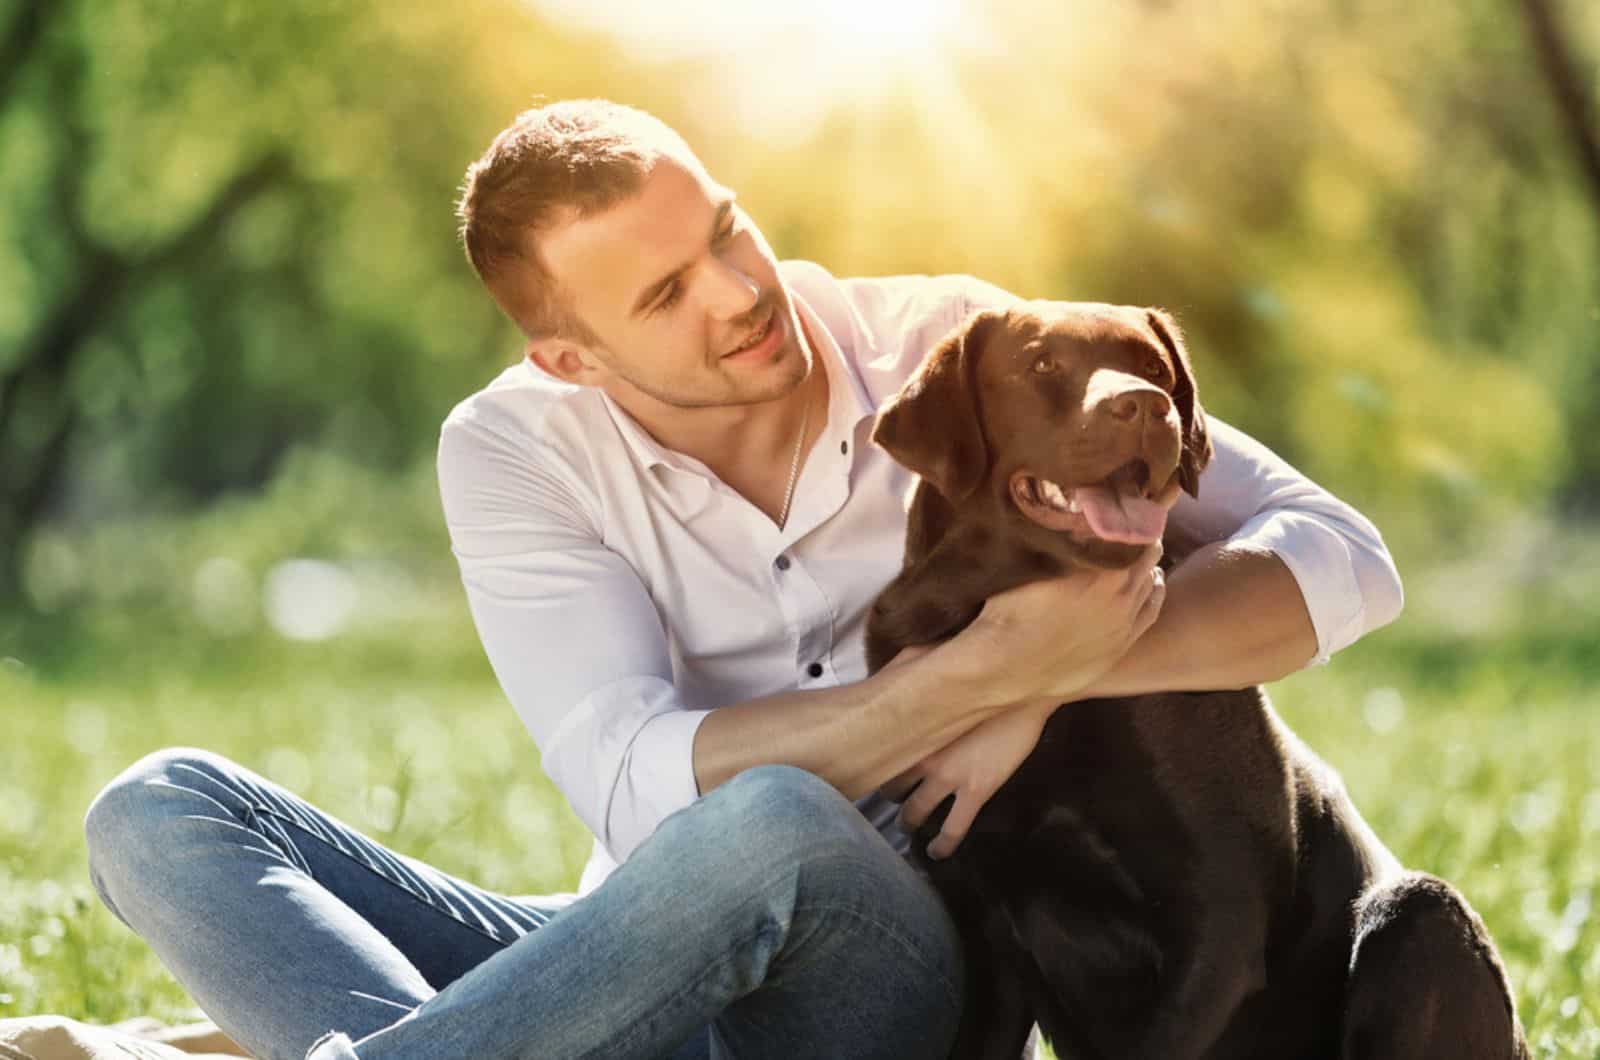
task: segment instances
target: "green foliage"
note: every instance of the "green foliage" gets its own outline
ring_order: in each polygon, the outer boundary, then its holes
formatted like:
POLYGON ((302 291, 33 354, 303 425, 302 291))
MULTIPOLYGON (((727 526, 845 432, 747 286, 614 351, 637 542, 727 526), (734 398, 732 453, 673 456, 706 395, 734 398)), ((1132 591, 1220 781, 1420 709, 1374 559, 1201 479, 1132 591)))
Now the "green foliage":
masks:
POLYGON ((511 348, 507 328, 479 289, 454 240, 453 198, 464 167, 532 90, 500 81, 511 63, 525 63, 551 93, 580 87, 588 53, 579 43, 545 36, 527 10, 507 3, 399 8, 374 2, 174 5, 160 0, 41 4, 44 29, 0 102, 0 258, 0 287, 0 594, 8 594, 20 537, 50 511, 80 520, 188 506, 232 489, 261 487, 294 445, 316 444, 377 467, 402 468, 430 451, 441 416, 511 348))
MULTIPOLYGON (((725 65, 627 52, 505 0, 446 8, 358 1, 174 8, 168 0, 61 0, 0 104, 0 379, 17 374, 22 407, 0 418, 7 519, 98 518, 182 506, 268 481, 292 446, 318 445, 377 467, 398 468, 427 455, 442 412, 516 353, 517 339, 477 286, 454 241, 451 203, 464 165, 533 96, 608 95, 649 106, 683 129, 786 255, 811 257, 840 272, 971 271, 1030 295, 1162 304, 1189 330, 1210 405, 1359 503, 1401 540, 1471 546, 1471 527, 1554 496, 1582 506, 1599 475, 1600 233, 1514 5, 1484 0, 1442 7, 1306 0, 1251 6, 991 3, 970 13, 976 36, 870 95, 817 70, 811 94, 832 100, 815 129, 777 138, 745 112, 725 65), (21 372, 65 328, 62 370, 21 372), (41 506, 22 488, 43 477, 41 506)), ((1567 4, 1571 44, 1580 56, 1600 51, 1596 20, 1567 4)))

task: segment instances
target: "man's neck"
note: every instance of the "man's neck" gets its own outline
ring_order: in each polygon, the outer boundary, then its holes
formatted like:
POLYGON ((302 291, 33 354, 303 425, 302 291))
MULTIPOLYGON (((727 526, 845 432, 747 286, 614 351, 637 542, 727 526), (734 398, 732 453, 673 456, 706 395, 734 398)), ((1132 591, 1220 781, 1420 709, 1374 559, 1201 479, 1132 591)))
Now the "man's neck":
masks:
POLYGON ((831 382, 818 347, 806 328, 805 344, 812 352, 808 375, 788 393, 770 401, 744 405, 710 406, 688 409, 667 406, 637 391, 619 392, 607 388, 609 396, 661 446, 700 461, 721 475, 723 467, 744 467, 752 470, 781 463, 787 474, 804 420, 807 430, 806 449, 825 424, 831 382))
POLYGON ((780 522, 792 468, 797 478, 812 445, 826 428, 830 381, 820 353, 812 357, 810 370, 801 383, 783 397, 759 404, 675 410, 669 415, 652 415, 648 403, 632 402, 610 395, 658 444, 703 463, 716 477, 776 522, 780 522))

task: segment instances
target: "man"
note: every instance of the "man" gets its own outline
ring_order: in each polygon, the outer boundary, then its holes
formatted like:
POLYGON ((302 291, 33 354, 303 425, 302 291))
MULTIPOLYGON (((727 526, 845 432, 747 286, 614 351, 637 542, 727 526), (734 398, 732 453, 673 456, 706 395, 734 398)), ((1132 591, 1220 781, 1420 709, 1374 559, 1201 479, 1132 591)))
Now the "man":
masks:
POLYGON ((933 853, 949 854, 982 804, 1032 748, 1048 711, 1071 699, 1163 689, 1231 688, 1276 678, 1332 652, 1398 613, 1400 584, 1373 526, 1248 438, 1212 420, 1216 456, 1199 500, 1178 502, 1172 525, 1206 544, 1163 581, 1152 549, 1131 572, 1079 573, 996 596, 963 634, 866 676, 861 632, 868 603, 899 568, 909 475, 868 443, 873 413, 942 335, 973 311, 1014 298, 970 277, 838 281, 814 264, 777 262, 757 228, 673 131, 643 113, 598 100, 546 105, 519 116, 469 171, 460 209, 466 252, 494 299, 528 336, 526 358, 450 414, 439 447, 441 497, 477 629, 503 687, 540 748, 544 767, 598 839, 578 896, 520 900, 491 894, 386 850, 241 767, 198 751, 165 751, 136 764, 96 799, 87 823, 96 888, 228 1032, 258 1055, 334 1057, 939 1057, 952 1040, 961 1000, 960 948, 937 897, 902 856, 905 834, 951 793, 957 799, 933 853))

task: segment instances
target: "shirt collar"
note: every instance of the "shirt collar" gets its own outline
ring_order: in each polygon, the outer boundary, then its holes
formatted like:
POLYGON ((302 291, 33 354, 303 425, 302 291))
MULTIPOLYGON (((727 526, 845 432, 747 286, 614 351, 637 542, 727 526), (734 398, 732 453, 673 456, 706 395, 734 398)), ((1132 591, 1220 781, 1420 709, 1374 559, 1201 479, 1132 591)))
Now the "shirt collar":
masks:
POLYGON ((840 431, 848 436, 861 421, 875 415, 876 409, 851 357, 847 356, 832 333, 802 296, 790 286, 790 294, 817 347, 815 353, 821 358, 829 380, 829 404, 828 423, 825 433, 831 434, 840 431))
POLYGON ((650 468, 665 466, 681 470, 689 470, 690 459, 662 446, 652 437, 622 408, 605 391, 597 391, 602 404, 627 447, 634 462, 640 466, 650 468))

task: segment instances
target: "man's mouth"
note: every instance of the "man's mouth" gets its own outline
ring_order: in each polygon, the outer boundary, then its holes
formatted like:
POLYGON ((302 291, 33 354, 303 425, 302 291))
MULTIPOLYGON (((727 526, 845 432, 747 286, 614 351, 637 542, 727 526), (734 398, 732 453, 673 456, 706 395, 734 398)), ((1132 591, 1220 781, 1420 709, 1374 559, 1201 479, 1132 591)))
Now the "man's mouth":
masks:
POLYGON ((1161 539, 1169 509, 1154 484, 1149 482, 1149 466, 1142 460, 1129 461, 1099 483, 1066 488, 1053 481, 1020 471, 1013 475, 1009 483, 1012 500, 1028 519, 1047 528, 1111 542, 1146 545, 1161 539))
POLYGON ((731 356, 754 348, 767 338, 771 331, 776 317, 776 311, 770 309, 765 319, 757 331, 753 333, 743 342, 729 351, 723 356, 731 356))

